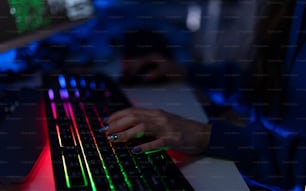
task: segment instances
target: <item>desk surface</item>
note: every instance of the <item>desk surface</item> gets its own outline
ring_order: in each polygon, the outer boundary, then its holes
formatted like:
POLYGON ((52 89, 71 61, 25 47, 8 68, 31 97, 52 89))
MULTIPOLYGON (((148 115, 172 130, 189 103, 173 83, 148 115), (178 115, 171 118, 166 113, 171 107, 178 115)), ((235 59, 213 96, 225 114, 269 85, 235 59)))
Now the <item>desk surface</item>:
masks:
MULTIPOLYGON (((200 156, 197 158, 187 156, 169 151, 171 155, 195 190, 214 190, 218 191, 225 190, 238 190, 240 191, 249 190, 239 173, 234 163, 230 161, 227 161, 200 156)), ((184 84, 165 84, 167 85, 158 86, 125 88, 123 89, 134 105, 149 108, 159 108, 196 121, 206 122, 207 118, 201 106, 197 101, 193 93, 193 90, 184 84)), ((23 190, 27 191, 46 190, 51 191, 55 190, 54 180, 52 171, 50 150, 48 144, 43 151, 27 182, 26 184, 18 185, 0 186, 0 191, 5 190, 23 190)))

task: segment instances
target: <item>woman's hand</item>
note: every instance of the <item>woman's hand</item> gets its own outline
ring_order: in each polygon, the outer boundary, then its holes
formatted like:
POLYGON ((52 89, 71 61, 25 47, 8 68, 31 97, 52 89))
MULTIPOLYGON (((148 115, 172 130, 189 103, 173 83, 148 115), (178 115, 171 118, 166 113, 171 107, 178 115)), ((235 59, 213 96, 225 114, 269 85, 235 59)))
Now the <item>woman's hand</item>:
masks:
POLYGON ((132 149, 132 152, 139 153, 155 149, 166 148, 190 154, 198 154, 204 151, 209 141, 211 125, 201 123, 183 118, 179 116, 160 110, 136 108, 130 108, 115 113, 108 119, 109 127, 106 131, 109 139, 114 142, 125 142, 131 139, 143 136, 153 136, 157 138, 154 141, 145 143, 137 146, 132 149))

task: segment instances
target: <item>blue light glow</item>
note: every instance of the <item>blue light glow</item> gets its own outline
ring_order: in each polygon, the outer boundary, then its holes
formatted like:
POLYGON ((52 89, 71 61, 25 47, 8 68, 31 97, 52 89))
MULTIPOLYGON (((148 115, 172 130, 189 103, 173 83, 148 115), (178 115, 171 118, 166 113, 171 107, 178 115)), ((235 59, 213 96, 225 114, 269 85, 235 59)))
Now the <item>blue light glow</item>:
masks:
POLYGON ((70 80, 70 84, 72 88, 76 88, 77 84, 76 85, 76 80, 72 77, 70 80))
POLYGON ((261 117, 261 121, 264 126, 268 129, 272 131, 285 138, 293 134, 295 134, 291 132, 278 125, 274 124, 267 119, 263 117, 261 117))
POLYGON ((112 3, 112 1, 110 0, 95 0, 94 2, 94 6, 97 8, 102 8, 110 6, 112 3))
POLYGON ((252 187, 259 187, 264 188, 270 190, 277 191, 281 191, 284 190, 279 188, 279 187, 274 186, 261 183, 258 182, 254 180, 249 178, 246 176, 242 175, 244 179, 247 183, 249 185, 252 187))
POLYGON ((82 86, 83 88, 86 87, 86 83, 85 79, 81 78, 80 81, 81 88, 82 86))
POLYGON ((96 84, 93 80, 91 83, 90 81, 90 87, 91 89, 95 89, 96 88, 96 84))
POLYGON ((66 81, 64 76, 63 75, 59 75, 58 80, 61 88, 66 88, 66 81))
POLYGON ((214 91, 215 92, 210 92, 209 94, 212 101, 216 104, 220 105, 224 105, 225 101, 225 100, 224 96, 222 92, 218 92, 214 91))
MULTIPOLYGON (((281 191, 285 190, 278 187, 265 184, 260 183, 254 180, 247 178, 249 177, 243 176, 248 185, 255 187, 259 187, 274 191, 281 191)), ((288 190, 292 191, 303 191, 304 189, 300 186, 297 185, 295 186, 291 189, 288 190)))
POLYGON ((9 70, 14 71, 18 71, 20 66, 17 65, 14 60, 15 60, 17 53, 18 52, 14 49, 12 50, 10 50, 0 54, 0 61, 1 59, 0 67, 0 71, 5 71, 9 70))
POLYGON ((105 89, 106 87, 105 83, 100 83, 99 86, 100 89, 105 89))
POLYGON ((290 190, 293 191, 301 191, 306 190, 306 186, 305 185, 305 189, 300 186, 296 185, 293 189, 290 190))
POLYGON ((29 43, 27 47, 28 50, 30 54, 34 54, 36 51, 39 44, 38 41, 32 41, 34 42, 29 43))

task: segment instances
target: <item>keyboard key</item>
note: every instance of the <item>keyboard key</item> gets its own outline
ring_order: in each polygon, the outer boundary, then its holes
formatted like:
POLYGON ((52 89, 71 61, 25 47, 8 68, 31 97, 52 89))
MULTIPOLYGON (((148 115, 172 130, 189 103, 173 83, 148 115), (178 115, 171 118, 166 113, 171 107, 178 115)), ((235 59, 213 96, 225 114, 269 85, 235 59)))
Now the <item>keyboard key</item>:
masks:
POLYGON ((108 161, 115 161, 116 162, 117 161, 116 157, 113 153, 105 154, 105 152, 102 156, 103 160, 108 161))
POLYGON ((116 182, 115 180, 114 185, 116 189, 116 190, 120 191, 118 190, 123 191, 129 191, 129 189, 126 183, 121 181, 119 182, 120 181, 116 182))
POLYGON ((109 188, 109 183, 107 177, 105 176, 99 176, 93 175, 93 178, 95 182, 96 186, 98 189, 99 190, 103 190, 108 191, 112 190, 109 188))
POLYGON ((129 180, 131 183, 133 190, 141 191, 145 191, 149 190, 145 184, 142 180, 141 178, 137 177, 132 177, 134 178, 130 178, 129 180))
POLYGON ((135 166, 133 160, 129 157, 125 157, 127 158, 121 158, 120 163, 124 169, 128 169, 134 167, 135 166))
POLYGON ((109 172, 111 176, 116 176, 117 178, 117 174, 121 174, 121 171, 119 166, 117 162, 118 161, 105 161, 106 167, 107 165, 108 172, 109 172))
POLYGON ((71 130, 71 125, 69 124, 65 124, 65 123, 57 126, 60 136, 60 140, 63 147, 68 146, 68 147, 71 146, 75 146, 75 144, 72 131, 71 130))
POLYGON ((156 190, 160 191, 167 190, 163 183, 163 181, 161 177, 155 172, 151 170, 145 170, 142 174, 144 179, 145 179, 149 186, 152 190, 156 190))
POLYGON ((56 112, 58 117, 66 117, 66 114, 63 103, 56 103, 55 107, 56 105, 56 112))
POLYGON ((64 154, 63 161, 64 165, 66 166, 66 170, 65 174, 67 174, 66 178, 68 178, 68 181, 71 187, 84 186, 85 186, 85 178, 87 177, 83 177, 82 170, 82 165, 77 151, 76 148, 72 147, 65 147, 63 151, 63 156, 64 154))
POLYGON ((125 172, 128 177, 128 178, 132 178, 139 177, 139 172, 138 174, 137 168, 136 170, 134 164, 133 167, 129 167, 125 168, 125 172))
POLYGON ((101 146, 103 147, 99 147, 99 149, 102 155, 105 156, 103 155, 113 154, 113 151, 111 147, 107 146, 101 146))
POLYGON ((147 156, 144 154, 139 154, 134 157, 134 158, 136 162, 138 168, 142 170, 151 169, 153 169, 153 167, 147 156))

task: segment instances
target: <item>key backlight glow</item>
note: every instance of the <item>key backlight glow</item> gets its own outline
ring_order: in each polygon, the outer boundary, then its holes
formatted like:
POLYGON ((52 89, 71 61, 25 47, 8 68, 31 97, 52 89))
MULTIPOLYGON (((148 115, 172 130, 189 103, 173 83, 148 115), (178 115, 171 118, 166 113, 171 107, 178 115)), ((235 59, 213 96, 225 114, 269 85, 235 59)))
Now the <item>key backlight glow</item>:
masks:
POLYGON ((59 75, 58 77, 58 81, 61 88, 66 88, 66 81, 64 76, 63 75, 59 75))

